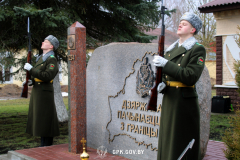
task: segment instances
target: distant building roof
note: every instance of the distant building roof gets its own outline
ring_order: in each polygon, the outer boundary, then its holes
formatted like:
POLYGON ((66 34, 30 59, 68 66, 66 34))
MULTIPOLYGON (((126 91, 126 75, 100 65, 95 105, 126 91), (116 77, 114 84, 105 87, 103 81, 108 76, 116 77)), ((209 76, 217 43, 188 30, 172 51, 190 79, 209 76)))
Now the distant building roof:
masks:
MULTIPOLYGON (((165 30, 165 46, 167 47, 169 46, 174 42, 179 39, 178 35, 175 33, 168 30, 165 30)), ((147 32, 145 32, 145 34, 155 36, 156 36, 158 37, 150 42, 154 43, 158 43, 159 34, 160 36, 161 34, 161 28, 157 28, 153 30, 151 29, 147 32)))
POLYGON ((197 8, 199 9, 201 13, 210 13, 220 11, 229 10, 236 9, 240 9, 240 0, 214 0, 210 2, 203 5, 197 8))

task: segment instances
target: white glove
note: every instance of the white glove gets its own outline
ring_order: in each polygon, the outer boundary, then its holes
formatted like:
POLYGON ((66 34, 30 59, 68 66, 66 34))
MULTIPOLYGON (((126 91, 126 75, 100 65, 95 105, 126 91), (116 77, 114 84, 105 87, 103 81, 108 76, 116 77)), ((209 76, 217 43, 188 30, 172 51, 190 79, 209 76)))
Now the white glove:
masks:
POLYGON ((168 61, 168 60, 160 56, 156 55, 155 54, 153 61, 155 66, 160 67, 164 67, 168 61))
POLYGON ((159 93, 160 92, 166 87, 166 84, 163 82, 161 82, 161 84, 160 82, 157 89, 159 93))
MULTIPOLYGON (((28 80, 28 86, 31 85, 32 85, 32 80, 28 80)), ((26 82, 25 80, 22 84, 22 86, 24 86, 26 82)))
POLYGON ((29 71, 30 71, 33 66, 31 64, 27 63, 25 63, 24 68, 25 69, 29 71))

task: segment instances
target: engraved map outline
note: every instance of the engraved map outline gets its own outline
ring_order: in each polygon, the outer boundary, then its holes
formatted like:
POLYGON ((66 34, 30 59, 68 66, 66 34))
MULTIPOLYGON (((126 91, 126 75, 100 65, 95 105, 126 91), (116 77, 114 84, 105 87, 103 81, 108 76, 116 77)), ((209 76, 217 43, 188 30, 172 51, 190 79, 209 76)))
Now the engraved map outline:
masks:
POLYGON ((109 140, 108 138, 109 143, 114 141, 115 137, 122 135, 125 135, 134 140, 138 145, 142 145, 146 146, 147 150, 150 145, 152 151, 158 151, 158 149, 157 148, 153 148, 152 143, 147 144, 143 141, 140 142, 135 139, 137 138, 135 138, 130 135, 126 133, 120 133, 115 135, 114 134, 112 140, 110 137, 111 134, 109 129, 108 129, 108 125, 111 123, 112 119, 112 111, 110 103, 110 98, 115 98, 122 93, 123 94, 125 94, 125 89, 127 77, 128 79, 133 73, 134 75, 135 71, 134 67, 135 65, 138 61, 143 62, 143 61, 147 54, 148 54, 152 56, 157 55, 157 53, 154 53, 146 51, 143 57, 141 58, 143 59, 136 59, 133 63, 132 68, 132 72, 130 72, 128 76, 125 77, 124 82, 123 88, 118 92, 117 93, 116 95, 109 95, 108 98, 108 104, 110 111, 110 121, 107 123, 106 128, 107 132, 108 130, 109 135, 109 140))

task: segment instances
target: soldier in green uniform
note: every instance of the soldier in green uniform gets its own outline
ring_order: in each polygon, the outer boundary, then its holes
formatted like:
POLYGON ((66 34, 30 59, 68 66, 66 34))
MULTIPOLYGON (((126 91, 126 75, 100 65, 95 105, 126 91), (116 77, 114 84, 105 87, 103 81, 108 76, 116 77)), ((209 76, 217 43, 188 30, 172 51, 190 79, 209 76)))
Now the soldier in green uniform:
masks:
POLYGON ((198 100, 198 94, 197 96, 195 85, 202 73, 205 63, 206 52, 204 47, 198 43, 196 39, 193 36, 197 34, 202 27, 202 22, 198 16, 192 13, 187 12, 181 17, 179 27, 177 33, 179 35, 179 39, 166 50, 164 58, 159 56, 155 56, 153 61, 155 66, 163 68, 163 82, 159 84, 158 91, 164 94, 162 103, 161 118, 158 146, 158 160, 177 160, 192 139, 196 139, 192 149, 188 151, 186 155, 181 159, 194 160, 200 160, 200 116, 198 100))
POLYGON ((28 70, 31 75, 31 80, 30 82, 33 87, 31 94, 30 102, 29 107, 28 118, 26 132, 34 136, 41 136, 41 146, 47 146, 52 145, 53 141, 53 137, 59 135, 59 129, 57 116, 55 104, 54 99, 53 80, 57 73, 59 69, 58 67, 57 60, 54 56, 53 50, 57 49, 59 45, 59 42, 57 38, 49 34, 42 43, 41 49, 43 50, 43 54, 38 57, 37 56, 36 65, 33 67, 31 64, 27 63, 24 65, 24 69, 28 70))

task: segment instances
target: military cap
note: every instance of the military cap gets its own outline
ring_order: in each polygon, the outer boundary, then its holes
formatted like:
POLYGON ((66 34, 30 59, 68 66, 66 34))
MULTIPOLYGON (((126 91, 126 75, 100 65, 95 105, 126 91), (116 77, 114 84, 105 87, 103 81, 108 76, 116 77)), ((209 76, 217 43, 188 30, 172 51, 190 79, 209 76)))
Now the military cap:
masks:
POLYGON ((202 27, 202 22, 200 18, 195 14, 193 13, 187 12, 180 18, 180 22, 181 20, 185 20, 189 22, 196 30, 194 34, 196 35, 200 30, 202 27))
POLYGON ((45 40, 51 41, 50 42, 53 46, 55 51, 59 46, 59 42, 57 38, 52 35, 50 35, 46 37, 45 40))

